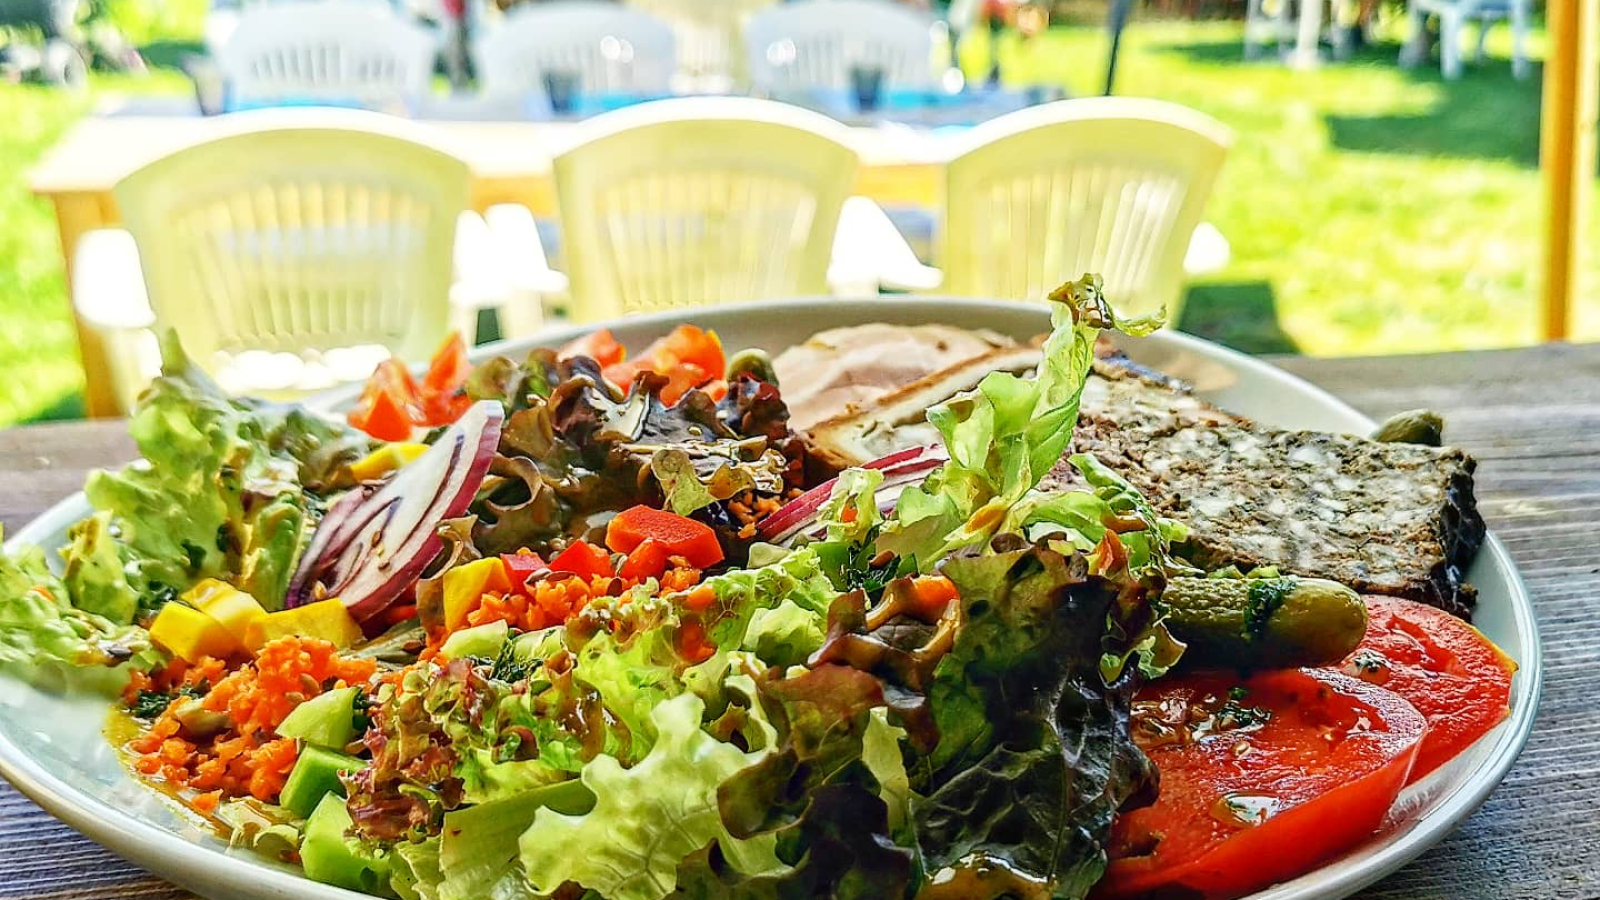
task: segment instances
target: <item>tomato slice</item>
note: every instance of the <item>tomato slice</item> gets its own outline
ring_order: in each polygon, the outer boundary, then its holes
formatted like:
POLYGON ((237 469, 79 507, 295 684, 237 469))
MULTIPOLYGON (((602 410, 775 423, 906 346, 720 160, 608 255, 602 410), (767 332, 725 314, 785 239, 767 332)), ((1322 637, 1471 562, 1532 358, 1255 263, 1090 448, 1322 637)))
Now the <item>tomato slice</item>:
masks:
POLYGON ((1403 697, 1427 718, 1430 726, 1410 776, 1413 782, 1431 773, 1486 734, 1508 716, 1512 678, 1518 666, 1469 623, 1432 606, 1399 598, 1367 596, 1368 629, 1362 642, 1338 669, 1346 674, 1380 686, 1403 697))
POLYGON ((618 365, 626 359, 626 350, 609 329, 599 329, 571 341, 558 351, 558 357, 563 359, 575 356, 586 356, 594 360, 603 368, 618 365))
POLYGON ((1233 674, 1201 673, 1163 679, 1141 690, 1135 701, 1133 735, 1160 772, 1160 793, 1154 804, 1118 815, 1111 833, 1107 874, 1092 896, 1109 899, 1155 895, 1214 900, 1236 897, 1309 871, 1314 865, 1360 843, 1376 831, 1405 783, 1428 725, 1423 715, 1394 693, 1337 673, 1317 669, 1266 672, 1244 680, 1233 674))

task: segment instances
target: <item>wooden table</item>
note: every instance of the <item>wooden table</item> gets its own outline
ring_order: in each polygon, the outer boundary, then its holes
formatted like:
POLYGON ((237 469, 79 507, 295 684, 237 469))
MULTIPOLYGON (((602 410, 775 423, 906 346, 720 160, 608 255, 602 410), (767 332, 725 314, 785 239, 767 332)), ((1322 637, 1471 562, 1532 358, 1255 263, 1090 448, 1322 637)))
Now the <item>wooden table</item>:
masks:
MULTIPOLYGON (((1587 900, 1600 896, 1600 700, 1600 645, 1595 626, 1600 610, 1600 347, 1554 347, 1432 356, 1337 360, 1282 359, 1280 365, 1332 390, 1375 418, 1413 407, 1429 406, 1447 415, 1450 439, 1479 457, 1479 498, 1486 518, 1517 560, 1532 592, 1547 653, 1544 698, 1531 742, 1503 784, 1465 824, 1422 858, 1360 895, 1365 900, 1587 900)), ((184 892, 134 868, 57 822, 9 788, 0 785, 0 898, 59 898, 67 900, 186 897, 184 892)), ((80 486, 86 467, 129 459, 133 448, 117 422, 39 426, 0 432, 0 522, 13 529, 80 486)))

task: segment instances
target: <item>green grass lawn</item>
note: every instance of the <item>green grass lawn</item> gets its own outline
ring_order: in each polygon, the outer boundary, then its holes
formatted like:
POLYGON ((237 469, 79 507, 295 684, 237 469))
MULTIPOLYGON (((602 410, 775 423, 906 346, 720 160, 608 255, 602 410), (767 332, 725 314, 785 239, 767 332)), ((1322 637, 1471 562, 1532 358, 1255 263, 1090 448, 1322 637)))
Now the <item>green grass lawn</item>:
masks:
MULTIPOLYGON (((1474 348, 1536 341, 1540 202, 1537 170, 1538 80, 1514 81, 1504 58, 1504 27, 1493 36, 1490 59, 1450 85, 1440 80, 1437 67, 1398 70, 1392 44, 1363 52, 1353 61, 1297 73, 1272 62, 1243 63, 1238 22, 1133 22, 1125 35, 1118 93, 1171 99, 1208 112, 1236 130, 1236 143, 1207 213, 1233 244, 1232 265, 1192 289, 1181 326, 1249 351, 1354 354, 1474 348)), ((100 78, 89 94, 73 95, 33 86, 0 85, 0 375, 0 424, 77 412, 80 376, 52 214, 26 190, 26 171, 64 130, 108 93, 185 91, 177 73, 160 69, 150 79, 100 78)), ((1097 28, 1061 28, 1027 41, 1008 34, 999 48, 1008 79, 1059 81, 1077 93, 1096 93, 1104 70, 1105 38, 1097 28)), ((1600 303, 1590 301, 1579 311, 1578 336, 1600 338, 1600 303)), ((971 42, 966 63, 982 72, 988 51, 983 38, 971 42)))
MULTIPOLYGON (((1538 339, 1537 283, 1541 203, 1537 167, 1540 92, 1537 74, 1521 82, 1510 76, 1506 28, 1491 33, 1490 61, 1469 67, 1461 81, 1444 83, 1436 66, 1403 71, 1396 66, 1397 44, 1381 45, 1310 72, 1291 71, 1273 61, 1243 62, 1239 23, 1132 22, 1125 33, 1117 93, 1171 100, 1205 111, 1234 129, 1237 139, 1206 214, 1232 242, 1233 261, 1226 270, 1192 287, 1181 326, 1251 351, 1281 350, 1330 355, 1475 348, 1529 343, 1538 339)), ((1001 45, 1002 70, 1011 78, 1064 81, 1080 93, 1097 93, 1103 78, 1106 38, 1096 29, 1060 29, 1026 41, 1010 35, 1001 45)), ((1579 336, 1600 338, 1600 304, 1589 302, 1578 317, 1579 336)), ((973 46, 966 68, 983 71, 988 48, 973 46)))

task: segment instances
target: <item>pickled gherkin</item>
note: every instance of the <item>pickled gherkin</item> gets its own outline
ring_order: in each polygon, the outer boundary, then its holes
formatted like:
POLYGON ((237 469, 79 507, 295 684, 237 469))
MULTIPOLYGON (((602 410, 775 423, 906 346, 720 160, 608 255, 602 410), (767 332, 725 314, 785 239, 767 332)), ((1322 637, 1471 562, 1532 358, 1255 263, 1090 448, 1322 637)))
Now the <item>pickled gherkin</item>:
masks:
POLYGON ((1170 577, 1162 596, 1169 608, 1167 623, 1174 635, 1188 645, 1184 661, 1195 666, 1249 669, 1328 665, 1339 662, 1355 649, 1365 634, 1367 615, 1362 598, 1345 585, 1322 579, 1279 577, 1274 573, 1269 577, 1170 577))

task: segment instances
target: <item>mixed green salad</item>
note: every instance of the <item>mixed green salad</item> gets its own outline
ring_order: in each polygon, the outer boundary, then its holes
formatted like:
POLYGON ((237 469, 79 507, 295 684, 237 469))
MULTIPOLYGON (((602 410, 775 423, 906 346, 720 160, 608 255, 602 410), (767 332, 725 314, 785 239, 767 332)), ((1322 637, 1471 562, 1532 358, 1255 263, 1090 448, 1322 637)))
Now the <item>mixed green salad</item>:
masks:
MULTIPOLYGON (((1115 834, 1119 813, 1158 805, 1157 748, 1288 733, 1306 688, 1280 681, 1202 691, 1168 675, 1192 640, 1201 660, 1238 668, 1338 664, 1364 639, 1368 611, 1349 589, 1261 572, 1200 573, 1175 552, 1185 532, 1092 455, 1070 455, 1080 487, 1046 494, 1035 485, 1067 452, 1100 331, 1149 332, 1160 321, 1119 319, 1089 277, 1057 289, 1040 367, 1027 377, 998 372, 927 414, 942 442, 837 473, 818 473, 788 425, 779 387, 759 353, 724 359, 715 335, 685 326, 630 361, 606 334, 525 359, 468 364, 459 345, 447 346, 420 381, 397 361, 379 369, 349 427, 303 410, 226 397, 169 340, 164 373, 144 395, 130 427, 144 459, 88 480, 94 514, 73 528, 56 571, 35 548, 0 557, 0 671, 47 687, 109 691, 137 726, 124 747, 131 768, 219 826, 236 845, 298 864, 317 881, 404 900, 922 898, 1142 896, 1170 888, 1144 870, 1105 879, 1117 856, 1148 861, 1167 832, 1193 837, 1190 859, 1160 859, 1159 871, 1180 871, 1231 836, 1189 817, 1115 834)), ((1336 760, 1347 780, 1385 775, 1371 797, 1385 809, 1405 780, 1427 725, 1410 706, 1387 708, 1344 674, 1304 675, 1349 720, 1350 748, 1381 731, 1380 748, 1336 760)), ((1183 896, 1237 896, 1260 878, 1214 879, 1183 896)))

